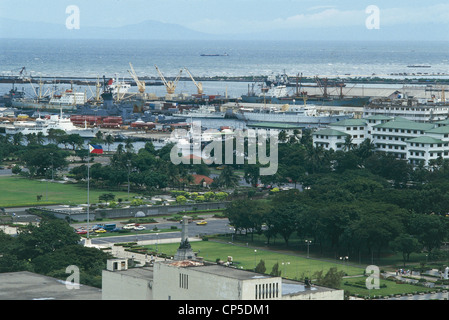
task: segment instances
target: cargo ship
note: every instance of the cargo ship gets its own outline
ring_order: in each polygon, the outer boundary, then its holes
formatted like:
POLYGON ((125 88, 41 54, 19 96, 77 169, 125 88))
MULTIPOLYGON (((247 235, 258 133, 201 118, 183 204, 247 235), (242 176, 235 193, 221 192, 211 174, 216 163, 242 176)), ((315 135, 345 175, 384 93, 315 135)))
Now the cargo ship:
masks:
POLYGON ((325 106, 339 106, 362 107, 370 102, 370 97, 357 97, 325 96, 314 96, 308 95, 304 92, 298 95, 288 95, 287 85, 280 85, 278 86, 273 86, 269 88, 262 88, 262 92, 258 94, 250 91, 245 95, 241 95, 241 102, 246 103, 285 104, 298 105, 302 105, 306 102, 314 105, 325 106))
POLYGON ((291 106, 285 105, 281 107, 271 107, 249 108, 240 108, 238 112, 235 113, 237 119, 249 122, 269 122, 282 123, 297 124, 307 126, 321 126, 355 117, 353 113, 345 113, 341 112, 337 114, 318 112, 316 106, 312 105, 300 106, 291 106))

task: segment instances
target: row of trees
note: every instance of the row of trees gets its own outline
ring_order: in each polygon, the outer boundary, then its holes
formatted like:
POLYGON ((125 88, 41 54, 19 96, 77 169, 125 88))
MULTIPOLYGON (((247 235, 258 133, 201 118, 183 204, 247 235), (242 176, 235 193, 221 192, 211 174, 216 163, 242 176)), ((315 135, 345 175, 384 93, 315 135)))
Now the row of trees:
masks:
POLYGON ((321 252, 333 252, 337 255, 379 255, 383 252, 397 251, 403 254, 404 261, 408 260, 411 253, 425 250, 430 254, 436 256, 441 245, 448 237, 449 218, 445 217, 449 210, 449 195, 445 185, 440 181, 436 184, 431 183, 413 188, 398 188, 386 179, 373 174, 365 169, 361 169, 340 173, 324 174, 309 176, 307 189, 302 192, 295 190, 275 194, 268 200, 244 200, 234 201, 226 210, 227 216, 238 232, 244 230, 253 234, 263 234, 269 243, 275 237, 280 236, 287 246, 291 238, 313 241, 315 247, 321 252))
POLYGON ((106 253, 95 248, 85 247, 79 243, 80 237, 67 222, 59 219, 44 218, 38 226, 30 224, 20 228, 17 236, 13 237, 0 230, 0 272, 8 272, 27 271, 34 272, 65 280, 70 274, 66 274, 66 268, 71 265, 78 267, 80 271, 80 283, 101 288, 101 274, 106 265, 106 260, 111 257, 106 253))

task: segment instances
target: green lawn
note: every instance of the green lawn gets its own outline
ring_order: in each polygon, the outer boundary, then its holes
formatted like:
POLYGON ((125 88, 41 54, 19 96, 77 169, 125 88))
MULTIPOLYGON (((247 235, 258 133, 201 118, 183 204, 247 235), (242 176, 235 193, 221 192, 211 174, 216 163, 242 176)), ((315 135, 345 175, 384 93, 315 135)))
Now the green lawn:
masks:
POLYGON ((386 296, 394 294, 394 295, 406 293, 412 293, 426 292, 432 289, 424 287, 414 285, 410 284, 403 284, 388 280, 380 279, 380 289, 376 289, 368 290, 366 287, 366 277, 362 276, 363 277, 347 278, 342 280, 341 289, 347 290, 352 295, 357 294, 361 296, 386 296), (357 287, 353 285, 358 285, 357 287))
MULTIPOLYGON (((228 256, 232 256, 235 265, 244 269, 254 269, 255 265, 262 259, 265 263, 266 269, 266 273, 270 273, 274 264, 278 262, 283 277, 294 279, 302 279, 305 277, 310 277, 317 271, 323 270, 324 274, 332 267, 336 267, 349 275, 362 275, 364 270, 360 268, 342 264, 336 262, 321 260, 309 259, 290 254, 259 249, 255 253, 254 248, 210 241, 199 241, 197 242, 191 242, 192 249, 207 261, 215 262, 218 258, 226 262, 228 256)), ((171 255, 175 254, 179 244, 158 244, 159 252, 171 255)), ((155 245, 145 246, 153 250, 157 249, 155 245)))
MULTIPOLYGON (((74 204, 87 203, 87 188, 84 186, 80 186, 73 184, 65 184, 54 182, 43 182, 38 180, 34 180, 13 176, 0 177, 0 207, 12 207, 34 205, 57 204, 74 204), (37 195, 42 195, 41 201, 37 201, 37 195)), ((126 199, 128 196, 127 192, 121 192, 102 190, 94 190, 90 189, 90 203, 97 203, 99 195, 106 193, 113 193, 118 198, 126 199)), ((130 198, 136 194, 130 193, 130 198)))

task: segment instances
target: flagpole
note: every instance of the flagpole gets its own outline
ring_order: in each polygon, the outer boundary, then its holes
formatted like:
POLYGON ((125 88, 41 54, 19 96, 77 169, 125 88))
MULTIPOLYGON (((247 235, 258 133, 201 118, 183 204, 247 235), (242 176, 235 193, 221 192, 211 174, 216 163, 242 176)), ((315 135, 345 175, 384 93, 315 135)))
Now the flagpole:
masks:
POLYGON ((90 201, 90 193, 89 195, 90 187, 90 153, 89 151, 88 159, 87 178, 87 242, 89 239, 89 230, 90 228, 89 223, 89 219, 90 201))
POLYGON ((87 180, 87 235, 86 244, 87 242, 90 246, 90 237, 89 239, 90 232, 89 234, 90 225, 89 221, 90 219, 89 215, 90 211, 90 156, 92 153, 101 154, 103 153, 103 149, 102 146, 92 145, 89 144, 88 147, 88 152, 89 150, 88 157, 87 180))

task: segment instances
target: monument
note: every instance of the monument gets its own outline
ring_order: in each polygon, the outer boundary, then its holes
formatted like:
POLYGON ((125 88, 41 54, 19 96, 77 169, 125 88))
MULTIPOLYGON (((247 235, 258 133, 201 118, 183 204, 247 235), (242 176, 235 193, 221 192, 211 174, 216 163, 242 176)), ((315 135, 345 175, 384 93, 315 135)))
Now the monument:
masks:
POLYGON ((183 260, 196 260, 195 255, 191 247, 190 243, 188 239, 188 225, 189 217, 185 216, 184 216, 182 220, 182 224, 181 241, 180 245, 174 257, 174 260, 178 261, 183 260))

